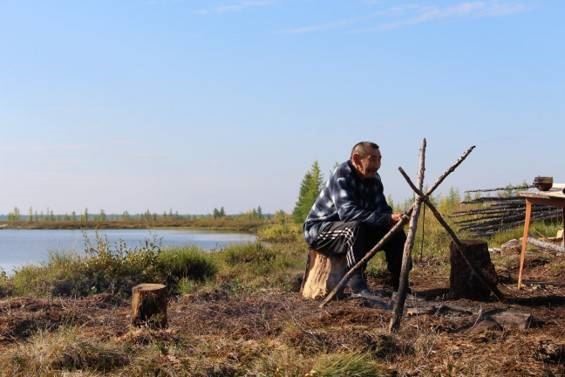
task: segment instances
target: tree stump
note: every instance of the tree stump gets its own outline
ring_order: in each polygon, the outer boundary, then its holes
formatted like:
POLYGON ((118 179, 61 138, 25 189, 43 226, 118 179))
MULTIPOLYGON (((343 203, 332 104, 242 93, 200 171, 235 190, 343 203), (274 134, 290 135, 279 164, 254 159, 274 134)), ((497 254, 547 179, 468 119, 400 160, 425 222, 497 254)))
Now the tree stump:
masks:
POLYGON ((167 295, 166 286, 162 284, 140 284, 132 288, 132 310, 131 314, 132 320, 132 324, 136 326, 147 326, 151 328, 163 328, 167 327, 167 295))
MULTIPOLYGON (((333 256, 329 257, 315 250, 310 250, 308 256, 306 268, 303 279, 301 290, 303 298, 314 299, 323 298, 336 287, 347 271, 347 264, 345 255, 333 256)), ((342 297, 343 289, 338 292, 338 297, 342 297)))
MULTIPOLYGON (((476 277, 458 251, 456 245, 452 242, 450 246, 450 260, 451 264, 450 281, 450 296, 454 298, 466 298, 476 300, 485 300, 489 298, 491 290, 486 286, 476 277)), ((495 286, 497 282, 497 276, 494 266, 491 261, 487 243, 479 240, 462 240, 462 252, 478 271, 482 273, 484 277, 495 286)))

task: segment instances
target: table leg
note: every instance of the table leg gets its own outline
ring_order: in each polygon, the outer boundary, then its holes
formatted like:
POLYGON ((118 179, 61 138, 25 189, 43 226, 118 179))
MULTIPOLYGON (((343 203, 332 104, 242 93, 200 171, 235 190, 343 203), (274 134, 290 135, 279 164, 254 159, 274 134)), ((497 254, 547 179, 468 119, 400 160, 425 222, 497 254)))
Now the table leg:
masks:
POLYGON ((524 231, 522 241, 522 246, 520 258, 519 274, 518 279, 518 289, 521 288, 523 268, 524 264, 526 251, 527 247, 527 243, 531 219, 532 203, 526 198, 525 220, 524 225, 524 231))
POLYGON ((562 217, 563 234, 562 237, 562 247, 565 248, 565 207, 563 208, 562 217))

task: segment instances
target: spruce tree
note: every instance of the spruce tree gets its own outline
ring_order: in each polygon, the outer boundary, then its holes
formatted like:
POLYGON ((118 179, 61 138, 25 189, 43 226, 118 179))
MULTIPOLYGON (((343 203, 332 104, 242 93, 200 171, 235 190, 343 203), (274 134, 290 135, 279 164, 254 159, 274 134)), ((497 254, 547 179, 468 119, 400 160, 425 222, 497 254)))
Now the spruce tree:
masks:
POLYGON ((298 200, 293 211, 293 219, 296 223, 300 223, 304 222, 322 187, 323 179, 318 162, 314 161, 312 167, 305 175, 301 183, 298 200))

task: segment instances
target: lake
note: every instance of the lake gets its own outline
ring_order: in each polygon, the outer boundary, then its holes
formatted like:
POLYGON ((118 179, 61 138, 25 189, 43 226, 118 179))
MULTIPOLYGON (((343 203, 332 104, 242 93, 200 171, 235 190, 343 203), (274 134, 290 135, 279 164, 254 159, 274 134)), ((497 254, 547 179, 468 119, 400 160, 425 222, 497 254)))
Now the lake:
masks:
MULTIPOLYGON (((96 230, 33 230, 1 229, 0 234, 0 268, 7 272, 12 272, 14 268, 28 264, 37 264, 47 261, 50 252, 72 252, 83 253, 85 249, 85 239, 87 238, 92 246, 96 247, 96 230)), ((106 239, 113 249, 121 241, 125 242, 128 247, 132 248, 144 245, 146 240, 158 240, 162 248, 190 246, 197 246, 206 250, 214 250, 233 244, 256 242, 255 235, 236 233, 216 232, 199 230, 153 229, 105 229, 98 231, 98 235, 106 239)))

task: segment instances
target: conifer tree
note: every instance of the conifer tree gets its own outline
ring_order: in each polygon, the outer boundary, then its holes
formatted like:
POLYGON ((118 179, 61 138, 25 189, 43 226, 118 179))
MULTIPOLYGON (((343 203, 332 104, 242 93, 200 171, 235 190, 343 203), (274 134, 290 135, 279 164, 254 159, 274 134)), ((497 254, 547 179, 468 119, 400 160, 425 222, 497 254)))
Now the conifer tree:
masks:
POLYGON ((299 196, 293 211, 293 219, 296 223, 300 223, 304 222, 322 187, 323 179, 318 163, 316 160, 309 171, 305 174, 300 187, 299 196))

